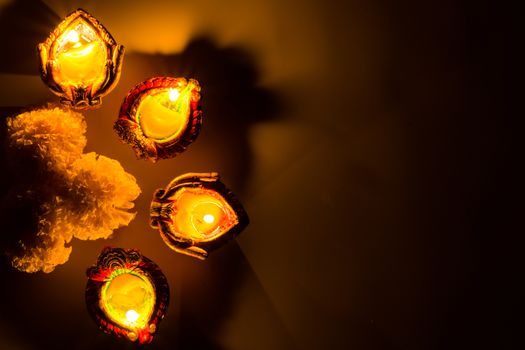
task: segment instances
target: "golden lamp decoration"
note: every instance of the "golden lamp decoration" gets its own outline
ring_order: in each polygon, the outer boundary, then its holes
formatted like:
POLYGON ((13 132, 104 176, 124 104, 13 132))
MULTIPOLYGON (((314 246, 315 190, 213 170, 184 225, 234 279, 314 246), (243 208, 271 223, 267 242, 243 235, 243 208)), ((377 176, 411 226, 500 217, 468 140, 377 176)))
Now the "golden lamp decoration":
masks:
POLYGON ((78 9, 66 17, 49 36, 45 42, 38 45, 41 75, 42 79, 53 93, 61 97, 61 102, 77 109, 84 109, 96 107, 101 104, 101 98, 110 92, 115 86, 119 79, 124 50, 123 46, 117 44, 109 32, 93 17, 83 9, 78 9))
POLYGON ((152 228, 157 228, 162 238, 169 247, 177 252, 185 254, 201 259, 205 259, 211 251, 218 248, 228 241, 234 238, 248 225, 249 221, 247 214, 241 204, 234 195, 219 179, 218 173, 189 173, 173 179, 165 189, 158 189, 153 196, 150 212, 150 224, 152 228))
POLYGON ((202 113, 200 105, 200 87, 198 82, 192 79, 165 77, 156 77, 140 83, 130 91, 122 104, 118 119, 113 126, 122 141, 131 145, 138 158, 146 159, 155 162, 160 159, 171 158, 184 151, 197 137, 202 123, 202 113))
POLYGON ((88 280, 85 295, 87 307, 92 317, 104 332, 125 337, 132 341, 138 341, 141 345, 151 342, 160 322, 164 316, 169 303, 169 287, 165 276, 156 264, 133 249, 126 250, 119 248, 112 248, 108 247, 103 250, 98 258, 97 264, 91 267, 87 271, 88 280))

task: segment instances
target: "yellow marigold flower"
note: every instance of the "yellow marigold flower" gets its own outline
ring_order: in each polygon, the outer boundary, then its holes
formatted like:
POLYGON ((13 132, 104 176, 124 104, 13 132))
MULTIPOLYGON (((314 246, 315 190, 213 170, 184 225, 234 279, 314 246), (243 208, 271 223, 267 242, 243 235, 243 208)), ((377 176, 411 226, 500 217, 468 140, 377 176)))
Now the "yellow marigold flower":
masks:
POLYGON ((8 167, 14 178, 3 204, 9 206, 9 201, 37 203, 30 206, 35 211, 28 214, 28 218, 37 217, 36 232, 30 237, 25 236, 17 242, 16 251, 11 253, 11 260, 14 267, 26 272, 52 272, 56 266, 67 262, 72 250, 70 244, 73 237, 84 240, 91 240, 110 237, 114 229, 127 225, 136 215, 128 211, 134 206, 133 202, 141 192, 134 177, 125 171, 118 161, 93 153, 82 154, 86 144, 86 124, 82 115, 76 112, 60 108, 44 108, 24 113, 8 119, 7 123, 8 145, 8 167))

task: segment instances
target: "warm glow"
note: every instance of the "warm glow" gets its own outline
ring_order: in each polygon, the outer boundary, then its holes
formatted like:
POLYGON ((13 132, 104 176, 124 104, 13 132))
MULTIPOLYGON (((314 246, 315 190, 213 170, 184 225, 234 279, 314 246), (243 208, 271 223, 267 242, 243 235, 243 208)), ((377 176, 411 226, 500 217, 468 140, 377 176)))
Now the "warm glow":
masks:
POLYGON ((215 172, 208 173, 187 173, 174 179, 163 189, 159 189, 155 192, 150 208, 150 226, 157 229, 165 243, 173 250, 200 259, 206 259, 210 252, 218 248, 237 236, 248 224, 249 220, 243 207, 234 195, 219 179, 219 174, 215 172))
POLYGON ((187 188, 179 191, 177 195, 176 204, 177 209, 172 216, 174 230, 183 234, 189 236, 193 239, 200 240, 204 240, 211 239, 224 232, 237 223, 236 215, 230 206, 219 194, 212 190, 187 188))
POLYGON ((98 82, 101 83, 105 76, 107 54, 107 50, 103 42, 92 28, 81 21, 74 22, 74 28, 66 32, 58 39, 53 54, 57 63, 56 78, 61 84, 66 85, 85 87, 98 82))
POLYGON ((188 83, 186 87, 181 91, 174 89, 160 89, 152 90, 153 92, 141 100, 137 110, 137 118, 141 128, 145 136, 159 142, 167 142, 178 138, 185 129, 190 117, 190 102, 192 90, 196 87, 193 83, 188 83))
POLYGON ((107 282, 101 293, 101 307, 110 319, 121 326, 129 329, 142 328, 147 326, 155 304, 155 293, 153 285, 147 278, 132 271, 121 271, 116 273, 114 277, 107 282))
POLYGON ((128 310, 126 313, 126 317, 129 322, 132 323, 136 322, 139 317, 139 314, 134 310, 128 310))
POLYGON ((200 103, 200 87, 198 82, 193 79, 166 77, 153 77, 138 84, 129 91, 120 108, 118 119, 114 125, 114 129, 123 142, 131 145, 138 158, 146 159, 153 162, 163 159, 172 158, 181 153, 195 140, 199 133, 202 122, 202 111, 200 103))
POLYGON ((66 37, 68 41, 75 43, 79 43, 77 42, 81 39, 80 38, 77 31, 73 30, 68 31, 65 36, 66 37))
POLYGON ((93 55, 93 51, 96 50, 97 46, 96 43, 94 43, 87 45, 80 45, 80 43, 76 43, 73 47, 78 49, 76 50, 70 50, 62 54, 63 56, 74 59, 78 59, 89 55, 93 55))
POLYGON ((180 95, 180 92, 176 89, 170 89, 169 92, 169 97, 170 101, 176 101, 180 95))
POLYGON ((39 57, 40 73, 43 81, 53 93, 59 96, 62 103, 77 109, 84 109, 95 108, 101 104, 101 98, 109 93, 119 80, 124 51, 124 47, 117 44, 111 35, 98 20, 82 9, 78 9, 64 18, 49 35, 46 40, 37 46, 39 57))
POLYGON ((203 217, 203 221, 210 224, 214 222, 215 221, 215 217, 213 215, 209 214, 205 214, 203 217))
POLYGON ((158 329, 158 324, 163 318, 169 304, 169 286, 165 276, 157 265, 134 249, 127 249, 107 247, 102 250, 97 260, 97 263, 87 269, 88 279, 85 292, 86 305, 90 314, 103 331, 120 337, 124 336, 131 341, 146 344, 151 342, 158 329))

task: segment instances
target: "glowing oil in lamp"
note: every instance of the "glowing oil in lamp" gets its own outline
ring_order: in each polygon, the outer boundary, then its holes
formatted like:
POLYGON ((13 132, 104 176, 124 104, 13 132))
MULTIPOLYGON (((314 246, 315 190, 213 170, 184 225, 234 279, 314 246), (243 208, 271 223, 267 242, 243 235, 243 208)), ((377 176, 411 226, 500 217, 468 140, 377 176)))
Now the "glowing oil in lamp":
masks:
POLYGON ((112 90, 118 81, 123 57, 124 49, 123 45, 118 45, 110 34, 97 20, 84 10, 78 9, 65 18, 50 35, 46 41, 38 45, 41 75, 42 79, 53 93, 61 97, 62 102, 75 108, 82 109, 95 107, 101 103, 101 98, 112 90))
POLYGON ((154 162, 164 158, 171 158, 184 151, 196 138, 200 129, 202 118, 202 113, 200 107, 200 87, 197 81, 192 79, 163 77, 149 79, 139 84, 129 92, 121 107, 119 118, 113 127, 121 139, 132 146, 137 156, 154 162))
POLYGON ((158 229, 161 236, 168 246, 178 252, 202 259, 206 258, 210 252, 237 236, 248 225, 248 217, 242 206, 230 190, 220 181, 218 173, 189 173, 176 178, 164 189, 157 190, 152 200, 150 214, 151 226, 158 229))
POLYGON ((148 279, 132 271, 121 270, 115 272, 116 277, 111 277, 102 290, 101 295, 101 307, 111 320, 125 328, 132 329, 141 329, 147 326, 148 320, 150 319, 155 303, 155 296, 154 287, 148 279))
POLYGON ((190 81, 190 83, 180 91, 176 88, 165 89, 149 95, 144 98, 140 103, 137 110, 137 119, 142 130, 145 136, 159 142, 167 142, 179 138, 182 132, 188 123, 190 115, 190 100, 192 90, 196 87, 196 83, 190 81))
POLYGON ((97 264, 87 270, 88 282, 86 288, 86 302, 89 312, 100 328, 106 332, 119 336, 124 336, 133 341, 137 341, 142 344, 151 342, 156 331, 158 324, 163 318, 169 302, 169 289, 166 278, 156 264, 136 251, 117 248, 105 248, 99 256, 97 264))
POLYGON ((105 76, 105 67, 107 54, 105 45, 98 37, 94 30, 79 20, 73 24, 73 28, 63 33, 57 40, 54 53, 56 58, 56 79, 64 82, 64 85, 86 87, 93 84, 105 76))
POLYGON ((238 223, 237 216, 229 204, 216 192, 206 189, 200 189, 186 188, 177 192, 174 200, 177 204, 177 210, 172 215, 173 229, 178 232, 183 232, 194 240, 203 240, 212 239, 222 232, 227 230, 238 223))

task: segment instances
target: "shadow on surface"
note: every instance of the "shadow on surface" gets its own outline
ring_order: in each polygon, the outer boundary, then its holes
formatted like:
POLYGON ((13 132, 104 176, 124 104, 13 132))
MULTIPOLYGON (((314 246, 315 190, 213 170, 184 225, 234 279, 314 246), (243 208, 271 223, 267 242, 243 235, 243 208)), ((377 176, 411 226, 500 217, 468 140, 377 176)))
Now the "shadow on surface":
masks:
MULTIPOLYGON (((246 51, 238 47, 219 47, 212 39, 200 37, 192 41, 181 54, 166 55, 160 54, 155 55, 133 52, 127 54, 125 71, 141 70, 143 74, 153 73, 159 76, 187 77, 197 79, 202 87, 203 127, 195 143, 189 146, 187 155, 179 159, 159 161, 155 167, 179 164, 185 169, 191 170, 197 164, 206 166, 208 171, 219 171, 224 182, 242 200, 253 169, 253 157, 249 136, 250 128, 255 124, 280 117, 283 106, 277 94, 258 85, 259 75, 254 58, 246 51)), ((253 272, 237 243, 232 241, 204 262, 177 256, 181 278, 173 288, 179 290, 181 298, 173 301, 170 312, 176 313, 176 332, 165 331, 159 337, 159 346, 164 347, 216 349, 221 348, 220 333, 236 305, 236 296, 246 277, 253 272)), ((136 76, 133 85, 152 76, 136 76)), ((171 325, 166 324, 160 326, 173 329, 171 325)), ((172 172, 174 168, 165 168, 172 172)))
POLYGON ((201 132, 191 149, 199 148, 212 154, 220 168, 222 177, 237 194, 243 191, 251 175, 253 157, 249 140, 249 132, 252 125, 276 118, 281 113, 282 103, 275 93, 258 85, 259 73, 255 67, 254 59, 249 52, 237 47, 219 47, 211 39, 202 37, 191 41, 183 53, 172 55, 153 55, 133 52, 128 54, 126 58, 127 71, 132 67, 153 67, 158 76, 188 77, 197 79, 202 87, 203 125, 201 132))
MULTIPOLYGON (((251 175, 253 157, 249 140, 249 130, 253 124, 269 120, 278 116, 282 107, 278 97, 274 92, 258 86, 259 75, 253 57, 246 51, 237 47, 220 48, 209 38, 200 38, 191 42, 182 53, 171 55, 153 55, 131 52, 126 58, 127 64, 138 67, 142 65, 155 67, 155 75, 183 76, 198 79, 203 88, 204 127, 197 141, 201 153, 212 152, 213 164, 204 164, 212 170, 219 170, 225 182, 241 197, 251 175)), ((14 270, 6 260, 2 259, 0 278, 10 288, 2 288, 0 294, 2 313, 0 323, 9 323, 12 327, 13 339, 32 348, 59 348, 66 344, 71 348, 84 349, 97 347, 127 349, 137 347, 124 340, 117 340, 98 331, 85 310, 82 292, 85 282, 85 270, 72 271, 68 268, 59 268, 51 274, 26 274, 14 270), (45 316, 45 321, 39 317, 31 317, 36 313, 45 316)), ((248 273, 253 273, 237 243, 231 242, 205 262, 194 261, 186 257, 175 257, 182 278, 174 283, 173 276, 167 275, 172 293, 171 320, 160 325, 160 333, 151 348, 220 348, 220 332, 235 306, 235 297, 248 273), (180 298, 173 299, 173 291, 180 291, 180 298)), ((2 72, 16 74, 38 74, 35 47, 60 20, 42 2, 32 3, 28 1, 17 1, 0 10, 0 44, 13 55, 3 55, 0 59, 2 72)), ((17 155, 16 172, 4 168, 0 193, 3 209, 0 219, 5 225, 0 243, 2 251, 13 249, 21 238, 27 241, 34 239, 38 217, 38 203, 24 203, 15 206, 17 191, 24 191, 24 184, 35 185, 42 181, 37 160, 27 155, 17 155)), ((1 165, 7 166, 5 119, 22 110, 17 108, 2 108, 0 116, 1 165)), ((79 249, 72 254, 83 254, 79 249)), ((73 241, 73 246, 82 242, 73 241)))
POLYGON ((1 107, 0 112, 0 163, 3 169, 0 175, 0 220, 2 221, 4 234, 0 235, 0 247, 3 253, 7 251, 12 252, 15 248, 19 240, 25 241, 34 237, 37 231, 38 215, 38 203, 33 202, 26 200, 17 200, 20 194, 18 190, 27 183, 36 183, 32 175, 38 173, 40 167, 38 160, 33 157, 29 154, 22 154, 19 152, 7 153, 7 132, 6 117, 20 113, 23 108, 13 107, 1 107), (22 171, 13 171, 13 165, 22 171))
POLYGON ((2 55, 0 55, 0 73, 39 75, 36 50, 37 44, 44 41, 49 34, 60 21, 60 18, 42 1, 25 0, 20 0, 9 3, 0 9, 0 43, 2 46, 2 55))

